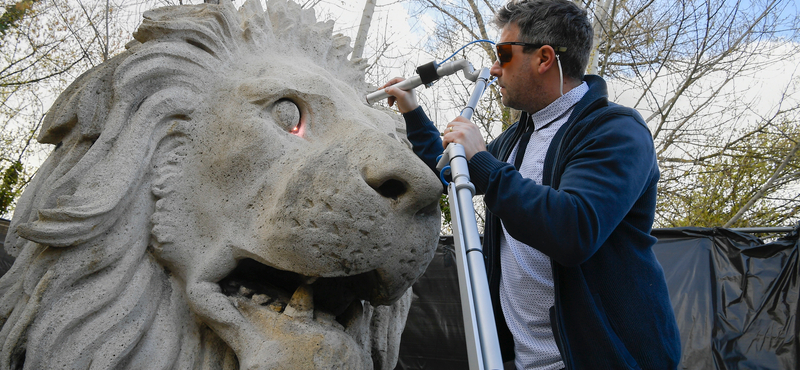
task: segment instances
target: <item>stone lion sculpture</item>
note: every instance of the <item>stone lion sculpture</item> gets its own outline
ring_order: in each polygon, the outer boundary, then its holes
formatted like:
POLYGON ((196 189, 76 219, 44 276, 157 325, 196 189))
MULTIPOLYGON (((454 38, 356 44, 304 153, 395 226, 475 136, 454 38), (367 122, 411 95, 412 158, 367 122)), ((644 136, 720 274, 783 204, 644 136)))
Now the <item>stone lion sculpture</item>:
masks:
POLYGON ((148 12, 125 52, 79 77, 59 98, 47 116, 38 140, 56 146, 18 203, 5 245, 17 262, 0 281, 0 369, 392 369, 397 359, 397 345, 408 308, 408 288, 424 271, 435 250, 439 226, 438 199, 442 184, 409 149, 405 137, 396 135, 396 118, 364 104, 364 62, 348 62, 349 38, 331 35, 333 22, 317 23, 313 12, 282 0, 270 0, 265 12, 257 0, 245 3, 238 11, 232 4, 165 7, 148 12))

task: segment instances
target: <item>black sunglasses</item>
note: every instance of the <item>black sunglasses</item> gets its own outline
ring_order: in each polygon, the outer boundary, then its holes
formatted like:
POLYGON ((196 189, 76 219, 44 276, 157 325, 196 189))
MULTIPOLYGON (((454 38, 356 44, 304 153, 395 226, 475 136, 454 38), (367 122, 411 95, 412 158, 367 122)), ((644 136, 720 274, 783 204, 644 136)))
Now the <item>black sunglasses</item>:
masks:
MULTIPOLYGON (((512 45, 518 45, 531 47, 537 49, 548 44, 538 44, 519 42, 505 42, 501 43, 497 43, 496 46, 497 53, 497 57, 501 64, 507 63, 511 61, 513 56, 512 45)), ((558 53, 566 52, 567 48, 557 46, 553 49, 558 53)))

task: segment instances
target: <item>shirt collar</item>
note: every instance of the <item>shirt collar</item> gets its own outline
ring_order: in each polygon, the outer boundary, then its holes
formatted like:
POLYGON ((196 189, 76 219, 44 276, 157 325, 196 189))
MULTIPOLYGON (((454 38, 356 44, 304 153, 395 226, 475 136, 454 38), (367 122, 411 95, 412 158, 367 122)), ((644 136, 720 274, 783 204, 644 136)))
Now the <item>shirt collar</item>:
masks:
POLYGON ((534 130, 538 131, 550 125, 551 123, 560 119, 577 104, 589 89, 586 82, 582 82, 580 85, 572 89, 554 101, 546 107, 530 115, 531 119, 534 124, 534 130))

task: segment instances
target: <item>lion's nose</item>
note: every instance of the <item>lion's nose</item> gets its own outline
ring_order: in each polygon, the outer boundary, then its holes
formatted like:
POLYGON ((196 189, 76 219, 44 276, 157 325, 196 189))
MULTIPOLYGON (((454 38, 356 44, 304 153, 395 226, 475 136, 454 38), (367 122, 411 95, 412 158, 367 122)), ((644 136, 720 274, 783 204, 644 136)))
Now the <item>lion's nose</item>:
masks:
POLYGON ((382 135, 371 140, 357 139, 359 143, 353 143, 352 160, 359 164, 361 175, 366 184, 383 197, 392 200, 395 206, 415 212, 434 203, 438 204, 439 194, 441 194, 441 184, 436 176, 406 147, 388 136, 382 135))
POLYGON ((406 212, 416 213, 423 209, 427 209, 432 204, 438 205, 439 194, 441 194, 441 185, 435 175, 426 167, 410 153, 402 153, 408 157, 401 161, 397 160, 393 161, 398 163, 391 163, 380 161, 371 161, 362 167, 361 176, 368 186, 385 199, 389 200, 393 207, 406 212))
POLYGON ((370 187, 371 187, 377 192, 384 197, 389 198, 396 200, 407 191, 408 187, 402 181, 397 179, 390 178, 385 180, 379 179, 365 179, 370 187))

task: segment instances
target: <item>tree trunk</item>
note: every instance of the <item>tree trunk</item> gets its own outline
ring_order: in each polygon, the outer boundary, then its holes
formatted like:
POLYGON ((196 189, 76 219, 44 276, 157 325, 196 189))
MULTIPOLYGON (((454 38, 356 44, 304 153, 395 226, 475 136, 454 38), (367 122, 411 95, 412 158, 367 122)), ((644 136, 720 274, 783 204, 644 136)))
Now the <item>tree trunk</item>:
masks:
POLYGON ((600 53, 599 46, 603 38, 607 35, 608 31, 607 27, 612 22, 608 22, 609 14, 608 10, 610 5, 614 0, 600 0, 596 3, 593 20, 593 40, 589 63, 587 69, 587 74, 597 74, 600 57, 600 53))
POLYGON ((361 20, 355 41, 351 57, 351 60, 356 60, 362 57, 373 15, 376 4, 376 0, 367 0, 363 11, 361 20))

